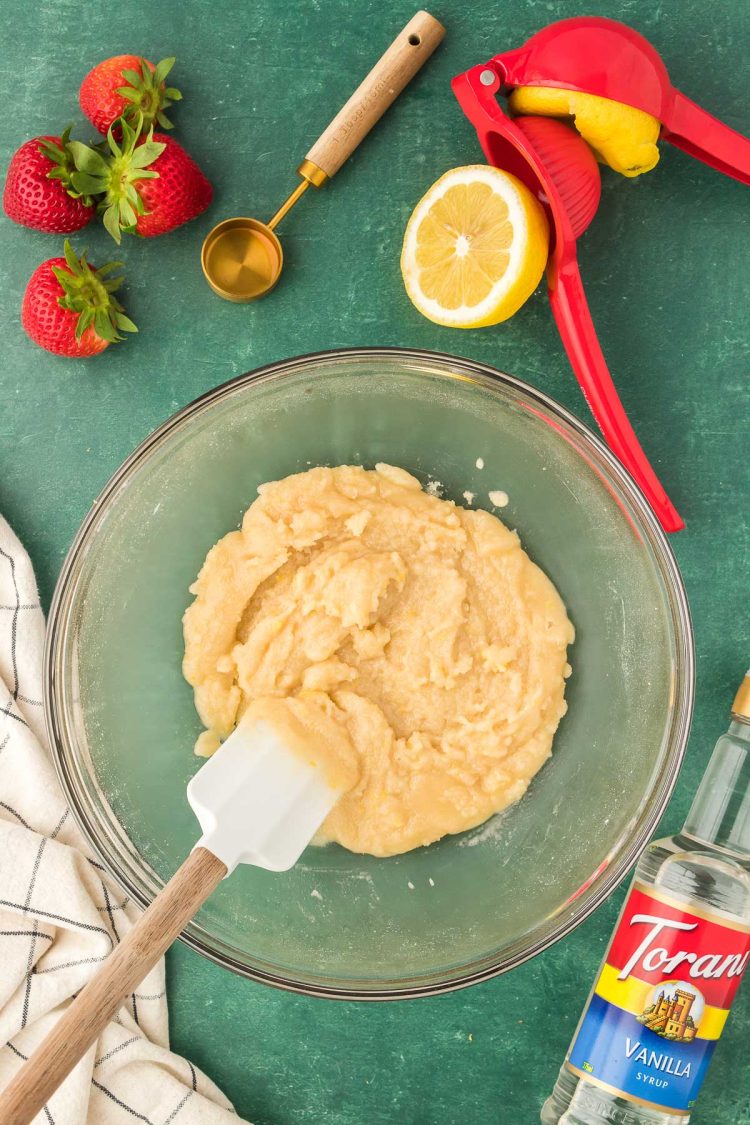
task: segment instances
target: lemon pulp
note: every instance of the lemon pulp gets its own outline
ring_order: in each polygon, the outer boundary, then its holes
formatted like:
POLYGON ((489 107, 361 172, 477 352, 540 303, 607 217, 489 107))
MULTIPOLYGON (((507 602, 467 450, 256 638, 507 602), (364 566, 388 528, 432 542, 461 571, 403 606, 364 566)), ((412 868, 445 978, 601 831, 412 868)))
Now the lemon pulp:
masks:
POLYGON ((500 169, 483 165, 471 165, 450 170, 433 185, 418 204, 406 228, 401 261, 402 276, 410 299, 425 316, 442 325, 468 328, 497 323, 511 316, 537 287, 547 261, 549 235, 547 221, 541 204, 518 179, 500 169))

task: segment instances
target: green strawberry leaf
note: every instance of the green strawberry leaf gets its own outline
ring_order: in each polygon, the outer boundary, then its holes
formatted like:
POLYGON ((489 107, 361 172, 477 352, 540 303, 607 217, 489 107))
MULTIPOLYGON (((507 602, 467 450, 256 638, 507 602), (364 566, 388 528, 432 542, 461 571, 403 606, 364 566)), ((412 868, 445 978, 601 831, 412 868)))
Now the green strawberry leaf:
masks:
POLYGON ((81 268, 81 264, 73 249, 69 239, 66 239, 64 243, 64 254, 67 265, 73 273, 79 272, 81 268))
POLYGON ((70 181, 73 187, 79 194, 83 195, 87 194, 94 195, 102 194, 106 191, 108 180, 102 176, 96 176, 83 172, 73 172, 70 176, 70 181))
POLYGON ((65 291, 67 291, 66 286, 70 276, 67 270, 57 266, 52 266, 51 270, 53 274, 65 291))
POLYGON ((140 136, 143 128, 143 115, 139 110, 134 120, 134 126, 132 128, 127 116, 123 116, 113 125, 121 125, 122 137, 121 151, 122 155, 129 157, 133 153, 136 143, 140 136))
MULTIPOLYGON (((118 261, 109 261, 103 266, 97 268, 97 276, 102 277, 112 272, 113 270, 123 268, 123 263, 118 261)), ((121 282, 123 279, 119 277, 118 282, 121 282)))
POLYGON ((143 75, 131 69, 126 69, 121 71, 121 75, 132 87, 136 88, 142 85, 143 79, 143 75))
POLYGON ((156 66, 152 76, 153 84, 158 87, 163 83, 170 72, 176 61, 175 57, 169 57, 160 61, 156 66))
POLYGON ((119 246, 122 234, 119 219, 119 210, 117 204, 112 204, 104 210, 103 221, 105 228, 110 234, 119 246))
POLYGON ((140 99, 140 93, 131 86, 118 87, 116 92, 122 96, 125 99, 136 104, 140 99))
POLYGON ((68 147, 78 172, 84 172, 94 175, 106 175, 108 170, 107 162, 101 154, 94 149, 78 141, 70 141, 68 147))
POLYGON ((182 100, 182 94, 178 89, 170 87, 165 89, 164 94, 167 99, 171 102, 174 102, 182 100))
POLYGON ((137 138, 140 136, 142 116, 139 111, 136 121, 136 128, 131 127, 130 123, 127 117, 123 117, 120 119, 122 123, 122 143, 121 150, 124 156, 130 157, 134 151, 137 138))
POLYGON ((98 309, 94 316, 94 326, 97 333, 102 339, 106 339, 113 343, 116 334, 107 310, 103 309, 98 309))
POLYGON ((52 141, 42 141, 38 146, 39 151, 50 160, 58 164, 64 164, 66 161, 66 153, 64 149, 52 141))
POLYGON ((133 208, 127 199, 123 198, 120 202, 119 207, 120 225, 125 228, 134 227, 137 221, 137 217, 133 208))
POLYGON ((116 312, 115 317, 116 326, 124 331, 137 333, 138 329, 134 322, 122 312, 116 312))
POLYGON ((140 169, 146 168, 152 164, 166 149, 166 143, 147 140, 133 152, 130 162, 130 166, 140 169))
MULTIPOLYGON (((113 157, 117 158, 120 154, 120 149, 114 137, 111 127, 107 132, 106 141, 109 151, 113 157)), ((103 155, 103 159, 108 159, 108 156, 103 155)))
POLYGON ((90 308, 80 313, 76 326, 75 333, 76 339, 80 340, 83 334, 90 326, 94 318, 94 311, 90 308))

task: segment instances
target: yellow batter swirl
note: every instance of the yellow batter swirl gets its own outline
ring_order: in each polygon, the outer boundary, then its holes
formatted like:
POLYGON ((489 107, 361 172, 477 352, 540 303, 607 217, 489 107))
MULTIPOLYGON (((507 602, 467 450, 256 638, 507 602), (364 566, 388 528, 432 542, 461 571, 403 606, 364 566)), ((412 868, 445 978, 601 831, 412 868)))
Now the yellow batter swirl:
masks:
POLYGON ((185 677, 194 688, 196 707, 207 729, 198 741, 197 752, 210 753, 228 736, 250 705, 259 713, 285 715, 308 732, 317 754, 335 756, 334 766, 347 772, 348 790, 323 825, 320 841, 336 841, 352 851, 384 856, 397 854, 475 826, 519 799, 550 753, 554 734, 565 709, 566 649, 575 635, 555 586, 522 550, 518 536, 486 511, 464 509, 423 492, 418 481, 402 469, 379 464, 373 472, 350 466, 313 469, 261 487, 241 526, 212 547, 193 587, 195 600, 184 615, 185 677))

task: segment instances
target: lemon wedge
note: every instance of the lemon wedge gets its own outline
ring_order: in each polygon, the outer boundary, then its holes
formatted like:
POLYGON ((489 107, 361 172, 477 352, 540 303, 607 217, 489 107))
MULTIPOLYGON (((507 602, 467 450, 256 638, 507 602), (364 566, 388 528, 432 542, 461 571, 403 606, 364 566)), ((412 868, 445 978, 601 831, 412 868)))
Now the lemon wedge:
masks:
POLYGON ((626 177, 634 177, 653 169, 659 160, 658 139, 661 126, 657 119, 639 109, 599 96, 559 88, 530 86, 516 88, 510 95, 509 102, 512 113, 571 118, 580 134, 593 149, 599 160, 626 177))
POLYGON ((438 324, 460 328, 472 328, 499 323, 514 314, 537 287, 546 265, 550 236, 544 210, 536 198, 515 176, 491 166, 471 165, 451 169, 433 184, 414 209, 405 232, 401 261, 402 275, 408 296, 421 313, 438 324))

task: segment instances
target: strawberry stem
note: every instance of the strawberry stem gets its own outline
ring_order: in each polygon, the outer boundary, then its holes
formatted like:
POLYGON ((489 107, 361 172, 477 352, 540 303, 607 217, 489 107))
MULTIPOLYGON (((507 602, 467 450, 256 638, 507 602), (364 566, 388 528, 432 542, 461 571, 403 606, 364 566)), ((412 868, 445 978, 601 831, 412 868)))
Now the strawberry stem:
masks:
POLYGON ((104 226, 119 245, 123 232, 135 233, 138 216, 146 214, 145 206, 136 185, 139 180, 159 177, 149 166, 161 155, 166 145, 153 140, 153 127, 149 130, 146 139, 142 141, 142 118, 139 112, 134 129, 123 116, 111 125, 107 135, 109 153, 84 145, 80 142, 70 142, 76 169, 71 178, 75 189, 102 196, 99 207, 103 214, 104 226), (123 134, 119 143, 115 138, 115 131, 123 134))
POLYGON ((47 178, 59 180, 63 184, 68 195, 75 199, 81 199, 85 206, 91 206, 94 201, 88 190, 79 188, 72 182, 76 169, 72 146, 78 143, 70 141, 71 126, 68 126, 59 138, 59 143, 46 139, 40 140, 38 147, 40 153, 53 163, 53 167, 47 173, 47 178))
POLYGON ((122 266, 121 262, 110 262, 98 269, 88 265, 85 253, 78 257, 73 250, 70 241, 66 240, 64 245, 65 267, 52 266, 52 271, 63 289, 63 293, 58 299, 58 305, 78 314, 75 335, 79 340, 89 327, 93 327, 99 337, 111 343, 118 342, 124 338, 120 332, 138 332, 137 327, 126 315, 122 306, 113 294, 120 286, 124 279, 123 275, 103 281, 103 277, 122 266))
POLYGON ((163 128, 168 130, 173 127, 165 112, 173 103, 182 99, 180 91, 173 87, 166 87, 165 81, 175 62, 174 56, 160 61, 152 71, 145 59, 140 59, 140 72, 132 69, 126 69, 121 72, 126 84, 117 88, 117 93, 129 103, 123 111, 123 118, 134 128, 140 113, 141 123, 137 131, 148 130, 157 122, 163 128))

